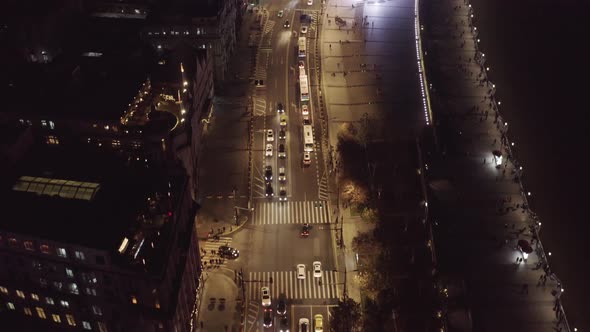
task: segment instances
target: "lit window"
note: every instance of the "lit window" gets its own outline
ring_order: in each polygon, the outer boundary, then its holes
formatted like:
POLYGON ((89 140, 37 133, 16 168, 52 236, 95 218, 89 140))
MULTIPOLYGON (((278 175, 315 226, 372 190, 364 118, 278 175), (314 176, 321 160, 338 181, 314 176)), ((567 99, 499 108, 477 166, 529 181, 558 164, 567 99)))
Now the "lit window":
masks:
POLYGON ((46 127, 47 125, 47 121, 45 120, 41 120, 41 123, 42 127, 46 127))
POLYGON ((48 121, 48 122, 50 129, 54 129, 55 127, 55 125, 53 121, 48 121))
POLYGON ((25 306, 24 311, 25 315, 32 316, 32 312, 30 308, 26 307, 25 306))
POLYGON ((50 249, 48 245, 41 245, 40 248, 41 252, 47 254, 51 253, 50 252, 50 249))
POLYGON ((12 247, 17 246, 18 242, 16 239, 17 238, 9 238, 8 243, 9 241, 9 245, 14 246, 12 247))
POLYGON ((57 323, 61 323, 61 317, 57 314, 52 314, 52 317, 53 321, 57 323))
POLYGON ((102 312, 101 308, 95 305, 92 306, 93 313, 100 316, 101 314, 102 316, 102 312))
POLYGON ((75 251, 75 258, 81 260, 85 260, 85 256, 83 252, 79 251, 75 251))
POLYGON ((65 248, 58 248, 57 251, 58 256, 63 257, 67 257, 67 253, 65 248))
POLYGON ((98 322, 99 331, 102 332, 108 332, 107 328, 105 323, 101 322, 98 322))
POLYGON ((40 278, 39 281, 40 285, 43 287, 47 286, 48 282, 46 279, 42 278, 40 278))
POLYGON ((60 302, 61 306, 65 308, 69 308, 69 302, 64 300, 61 300, 60 302))
POLYGON ((63 287, 63 283, 58 281, 54 281, 53 284, 53 285, 57 290, 61 290, 63 287))
POLYGON ((155 302, 155 308, 160 309, 160 305, 159 300, 156 299, 155 302))
POLYGON ((73 269, 68 268, 64 269, 66 270, 66 275, 71 278, 75 277, 74 276, 74 274, 72 270, 73 269))
POLYGON ((45 319, 46 317, 45 313, 43 309, 44 308, 38 307, 36 307, 36 311, 39 317, 40 318, 45 319))
POLYGON ((69 325, 72 326, 76 326, 76 323, 73 315, 69 314, 66 314, 66 318, 69 325))
POLYGON ((19 122, 22 124, 26 123, 25 122, 25 120, 23 119, 19 119, 19 122))
POLYGON ((39 296, 37 294, 33 293, 31 294, 31 298, 37 301, 39 301, 39 296))
POLYGON ((131 301, 133 304, 137 304, 137 302, 138 302, 136 297, 135 295, 131 295, 131 301))
POLYGON ((59 140, 56 136, 52 135, 48 135, 46 138, 46 143, 50 145, 57 145, 59 144, 59 140))
POLYGON ((23 299, 25 298, 25 294, 20 290, 17 290, 16 292, 18 297, 22 298, 23 299))
POLYGON ((115 148, 119 148, 121 146, 121 142, 118 140, 112 140, 112 147, 115 148))
POLYGON ((11 302, 7 302, 7 307, 11 310, 15 310, 15 307, 13 303, 11 302))
POLYGON ((8 293, 8 289, 6 287, 0 286, 0 292, 5 293, 3 294, 7 294, 8 293))
POLYGON ((93 288, 86 288, 85 291, 87 295, 92 295, 96 296, 96 290, 93 288))
POLYGON ((25 249, 30 250, 28 251, 33 251, 34 249, 33 242, 31 241, 24 241, 24 245, 25 249))
POLYGON ((91 330, 92 329, 91 324, 87 321, 83 321, 82 324, 84 329, 89 330, 91 330))
POLYGON ((50 305, 54 305, 55 304, 53 299, 49 297, 46 297, 45 302, 50 305))
POLYGON ((90 272, 87 275, 86 280, 89 284, 90 283, 96 284, 97 283, 97 279, 95 274, 94 272, 90 272))
POLYGON ((79 292, 78 287, 76 283, 70 283, 69 285, 69 289, 70 293, 75 294, 79 294, 79 292))

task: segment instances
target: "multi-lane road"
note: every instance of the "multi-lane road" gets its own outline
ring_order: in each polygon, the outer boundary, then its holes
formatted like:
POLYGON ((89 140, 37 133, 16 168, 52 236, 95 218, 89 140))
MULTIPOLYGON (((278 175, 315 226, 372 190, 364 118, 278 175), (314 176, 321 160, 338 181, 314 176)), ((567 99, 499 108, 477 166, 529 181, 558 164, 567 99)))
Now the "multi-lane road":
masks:
POLYGON ((293 331, 298 331, 298 323, 301 318, 308 318, 312 329, 314 315, 322 314, 325 326, 329 324, 328 307, 336 303, 339 296, 340 278, 336 265, 333 241, 330 229, 332 220, 328 201, 327 174, 320 143, 321 129, 314 106, 314 98, 317 90, 311 85, 309 107, 315 146, 311 154, 311 165, 303 165, 303 118, 298 84, 299 74, 299 61, 303 61, 306 73, 314 82, 315 52, 314 48, 320 4, 307 5, 307 1, 283 2, 267 5, 268 16, 258 56, 257 78, 264 79, 264 86, 256 88, 254 102, 252 201, 253 212, 249 227, 240 233, 241 257, 246 298, 248 302, 246 317, 246 331, 279 331, 279 321, 276 313, 271 328, 263 328, 263 309, 261 299, 261 287, 270 287, 272 302, 271 308, 275 314, 279 296, 287 298, 287 315, 289 328, 293 331), (297 42, 299 36, 306 36, 308 48, 306 58, 298 57, 297 42), (314 261, 322 262, 322 277, 313 277, 312 265, 314 261), (299 235, 304 223, 310 223, 311 229, 309 237, 304 238, 299 235), (297 264, 304 264, 306 268, 305 279, 298 278, 296 268, 297 264), (267 166, 272 166, 273 180, 266 181, 264 171, 267 166), (278 158, 279 144, 285 144, 286 158, 278 158), (274 197, 266 197, 266 187, 269 183, 273 187, 274 197), (278 201, 281 187, 286 189, 286 201, 278 201), (311 23, 301 22, 300 17, 303 13, 313 18, 311 23), (272 144, 273 156, 266 156, 266 144, 272 144), (284 168, 286 181, 279 181, 279 168, 284 168), (286 126, 281 126, 279 120, 283 113, 287 120, 286 126), (273 131, 274 140, 269 141, 266 134, 269 129, 273 131), (279 135, 281 129, 285 129, 286 135, 283 140, 279 135), (284 113, 277 112, 279 103, 284 106, 284 113), (309 28, 305 34, 301 33, 302 24, 309 28), (285 23, 288 19, 290 27, 286 28, 285 23), (260 68, 261 63, 266 64, 266 68, 260 68), (277 14, 283 10, 282 18, 277 14))

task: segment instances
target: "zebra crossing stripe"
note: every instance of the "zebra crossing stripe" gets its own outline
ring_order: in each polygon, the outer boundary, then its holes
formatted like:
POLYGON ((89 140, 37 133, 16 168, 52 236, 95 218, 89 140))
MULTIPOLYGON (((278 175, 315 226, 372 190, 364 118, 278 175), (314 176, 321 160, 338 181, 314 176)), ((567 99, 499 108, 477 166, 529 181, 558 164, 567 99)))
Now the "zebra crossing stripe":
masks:
POLYGON ((254 214, 253 221, 254 224, 297 224, 308 223, 313 224, 326 223, 330 223, 330 215, 328 210, 326 201, 292 201, 283 203, 273 202, 263 202, 257 203, 254 214), (317 206, 321 203, 321 207, 317 206))
POLYGON ((324 271, 321 279, 313 278, 313 271, 306 271, 306 280, 297 279, 295 271, 281 271, 277 272, 249 272, 250 282, 248 284, 248 297, 254 301, 258 301, 261 295, 260 291, 262 287, 269 287, 271 291, 271 297, 277 300, 282 293, 289 299, 315 299, 338 298, 337 275, 335 271, 324 271), (322 286, 319 285, 318 280, 322 280, 322 286), (274 283, 269 283, 272 276, 274 283))

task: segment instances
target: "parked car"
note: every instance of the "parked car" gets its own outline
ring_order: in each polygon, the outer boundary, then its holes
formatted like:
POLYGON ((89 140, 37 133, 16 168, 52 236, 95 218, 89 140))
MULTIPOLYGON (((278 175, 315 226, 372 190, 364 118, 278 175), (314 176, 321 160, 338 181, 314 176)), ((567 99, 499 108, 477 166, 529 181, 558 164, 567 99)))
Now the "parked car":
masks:
POLYGON ((308 330, 309 323, 309 319, 305 318, 300 318, 299 323, 299 332, 307 332, 308 330))

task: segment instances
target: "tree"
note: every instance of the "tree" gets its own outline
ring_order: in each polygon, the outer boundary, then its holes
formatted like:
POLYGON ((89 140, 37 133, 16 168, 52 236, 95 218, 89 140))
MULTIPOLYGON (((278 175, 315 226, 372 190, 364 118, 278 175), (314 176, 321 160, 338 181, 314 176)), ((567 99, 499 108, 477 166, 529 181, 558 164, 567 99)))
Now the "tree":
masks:
POLYGON ((338 306, 330 308, 331 317, 332 317, 330 324, 330 332, 347 332, 358 331, 360 327, 361 323, 361 312, 360 305, 352 299, 348 298, 343 299, 345 300, 339 300, 338 306))

